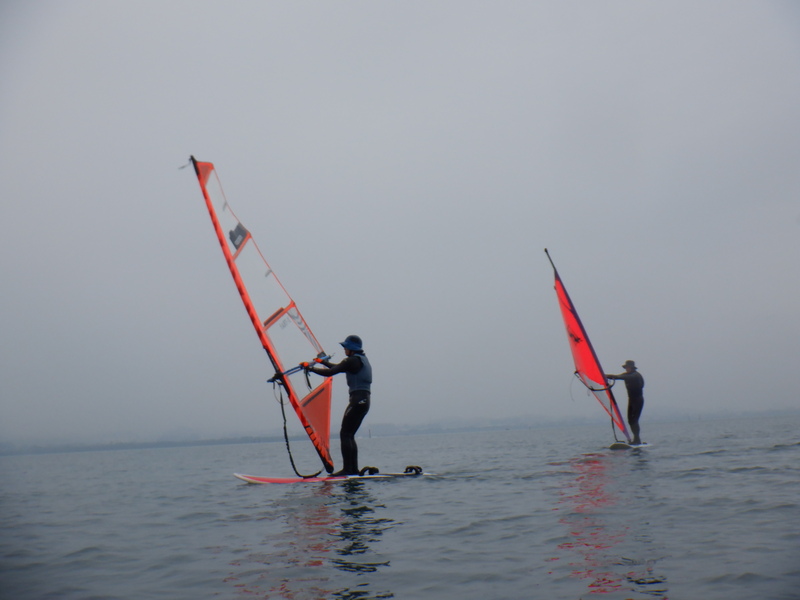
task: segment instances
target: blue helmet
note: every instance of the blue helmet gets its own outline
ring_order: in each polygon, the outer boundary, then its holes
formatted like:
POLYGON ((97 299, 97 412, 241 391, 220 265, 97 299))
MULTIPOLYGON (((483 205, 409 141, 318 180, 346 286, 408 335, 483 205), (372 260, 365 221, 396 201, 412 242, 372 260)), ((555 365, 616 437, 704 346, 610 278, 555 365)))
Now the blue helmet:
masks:
POLYGON ((362 351, 364 346, 360 337, 356 335, 349 335, 344 341, 339 344, 345 348, 345 349, 353 351, 362 351))

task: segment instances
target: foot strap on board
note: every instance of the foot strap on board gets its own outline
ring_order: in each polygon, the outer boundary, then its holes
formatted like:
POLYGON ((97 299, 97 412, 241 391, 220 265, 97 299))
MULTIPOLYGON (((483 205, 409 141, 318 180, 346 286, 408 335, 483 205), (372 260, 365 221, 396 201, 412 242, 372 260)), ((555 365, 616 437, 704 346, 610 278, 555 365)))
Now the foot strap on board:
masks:
POLYGON ((379 474, 379 469, 375 467, 368 466, 364 466, 359 472, 360 477, 361 476, 368 475, 374 475, 379 474))
POLYGON ((410 465, 405 468, 404 473, 418 475, 422 473, 422 468, 418 466, 416 466, 410 465))

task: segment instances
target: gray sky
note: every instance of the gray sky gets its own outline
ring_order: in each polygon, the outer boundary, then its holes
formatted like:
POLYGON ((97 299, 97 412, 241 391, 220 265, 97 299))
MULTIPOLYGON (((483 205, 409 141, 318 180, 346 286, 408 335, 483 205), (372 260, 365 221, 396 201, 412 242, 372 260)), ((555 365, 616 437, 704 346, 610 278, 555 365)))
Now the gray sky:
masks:
MULTIPOLYGON (((179 170, 191 155, 215 163, 228 198, 330 353, 351 332, 363 336, 376 376, 369 423, 417 424, 446 419, 600 417, 600 409, 572 379, 572 364, 544 250, 548 246, 607 371, 618 372, 624 359, 636 359, 647 381, 644 419, 674 412, 697 415, 799 407, 795 367, 800 353, 800 10, 795 2, 235 2, 17 2, 0 6, 0 170, 3 204, 0 388, 0 441, 149 439, 186 433, 214 436, 256 433, 278 426, 280 413, 265 382, 270 371, 221 257, 192 169, 179 170)), ((346 392, 344 380, 335 382, 334 429, 338 426, 346 392)))

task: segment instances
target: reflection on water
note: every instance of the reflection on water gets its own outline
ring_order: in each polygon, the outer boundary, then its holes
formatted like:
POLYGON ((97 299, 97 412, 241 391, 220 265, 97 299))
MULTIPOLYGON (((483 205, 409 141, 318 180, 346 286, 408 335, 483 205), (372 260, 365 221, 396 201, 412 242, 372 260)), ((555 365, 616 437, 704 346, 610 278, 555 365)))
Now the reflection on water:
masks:
POLYGON ((605 557, 608 551, 625 538, 627 527, 612 530, 605 526, 602 519, 603 509, 614 504, 616 500, 612 493, 607 490, 607 464, 601 455, 586 455, 571 461, 570 465, 576 477, 568 482, 561 490, 560 503, 566 504, 567 510, 559 522, 568 527, 571 540, 558 545, 558 550, 570 550, 579 556, 581 560, 570 562, 572 577, 586 580, 590 593, 608 593, 622 589, 622 576, 609 569, 609 565, 605 557))
POLYGON ((255 527, 262 526, 266 530, 260 546, 241 550, 245 557, 230 564, 238 569, 227 578, 242 596, 307 600, 329 597, 349 600, 394 597, 390 591, 372 591, 370 582, 360 579, 365 575, 389 566, 389 561, 377 560, 374 547, 383 533, 395 524, 391 519, 381 518, 378 513, 386 507, 377 503, 364 482, 353 481, 315 486, 301 485, 289 491, 255 527))
POLYGON ((381 535, 395 523, 390 519, 383 519, 375 515, 376 508, 381 509, 386 507, 377 505, 374 500, 369 494, 363 482, 357 481, 351 481, 344 484, 345 493, 342 498, 341 507, 342 518, 337 536, 341 541, 341 547, 337 548, 336 552, 339 558, 332 561, 336 568, 346 571, 355 572, 372 572, 389 565, 388 561, 373 562, 356 560, 357 556, 366 555, 370 549, 370 544, 378 542, 381 535))
MULTIPOLYGON (((558 522, 568 528, 570 540, 557 545, 558 551, 567 551, 570 577, 585 580, 589 594, 602 594, 610 598, 667 598, 666 577, 656 575, 656 559, 650 558, 643 559, 626 557, 622 553, 638 553, 640 547, 646 549, 651 542, 647 532, 633 530, 626 515, 625 504, 628 500, 622 493, 632 492, 624 487, 630 484, 624 472, 647 470, 646 456, 634 452, 622 457, 619 453, 588 454, 572 459, 568 465, 572 476, 559 489, 558 510, 564 512, 558 522), (616 461, 625 463, 617 466, 616 461)), ((636 502, 647 501, 648 484, 641 484, 633 491, 637 497, 636 502)), ((550 559, 555 562, 560 560, 561 556, 550 559)))

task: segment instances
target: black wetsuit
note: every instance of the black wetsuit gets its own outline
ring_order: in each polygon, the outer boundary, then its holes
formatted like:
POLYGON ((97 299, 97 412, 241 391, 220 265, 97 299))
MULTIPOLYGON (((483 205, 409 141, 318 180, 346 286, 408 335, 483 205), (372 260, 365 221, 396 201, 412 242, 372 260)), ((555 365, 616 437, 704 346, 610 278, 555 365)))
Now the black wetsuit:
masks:
POLYGON ((358 462, 358 449, 355 439, 355 435, 370 407, 372 371, 368 360, 363 353, 355 353, 336 364, 324 362, 325 367, 315 367, 310 370, 318 374, 328 377, 344 372, 347 376, 349 391, 349 402, 344 414, 340 431, 340 438, 343 463, 342 473, 351 475, 359 473, 358 462))
POLYGON ((643 395, 644 381, 643 377, 637 370, 630 373, 625 373, 617 375, 607 376, 611 379, 619 379, 624 380, 628 396, 628 402, 627 419, 634 437, 633 443, 641 443, 640 434, 639 419, 643 409, 644 401, 643 395))

